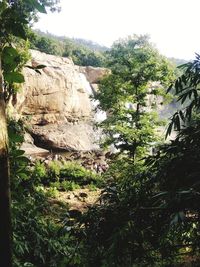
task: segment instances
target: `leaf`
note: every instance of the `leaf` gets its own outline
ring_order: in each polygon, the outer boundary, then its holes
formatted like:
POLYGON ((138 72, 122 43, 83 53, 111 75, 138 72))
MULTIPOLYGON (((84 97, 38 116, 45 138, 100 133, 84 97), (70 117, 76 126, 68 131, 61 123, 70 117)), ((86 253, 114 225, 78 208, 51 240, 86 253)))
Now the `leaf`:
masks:
POLYGON ((181 103, 183 103, 187 97, 188 95, 188 93, 187 92, 182 94, 178 97, 177 101, 178 103, 181 99, 181 103))
POLYGON ((186 109, 186 116, 189 122, 191 119, 192 115, 193 101, 186 109))
POLYGON ((174 122, 173 121, 173 119, 168 126, 165 137, 166 140, 167 138, 171 133, 173 126, 174 122))
POLYGON ((41 72, 40 71, 36 69, 35 71, 41 75, 41 72))
POLYGON ((46 67, 46 65, 38 65, 34 68, 37 69, 42 69, 46 67))
POLYGON ((180 119, 178 113, 175 119, 175 126, 177 131, 180 131, 180 119))
POLYGON ((24 180, 28 180, 29 176, 25 173, 24 172, 21 172, 17 173, 18 176, 24 180))
MULTIPOLYGON (((14 48, 10 46, 5 46, 7 47, 4 47, 3 51, 3 55, 10 56, 11 57, 15 57, 19 55, 17 50, 14 48)), ((4 61, 7 62, 7 58, 5 58, 4 61)), ((9 60, 8 62, 10 62, 9 60)))
POLYGON ((18 163, 25 164, 29 163, 31 161, 25 156, 21 156, 17 157, 17 159, 18 163))
POLYGON ((183 113, 181 109, 179 112, 180 117, 184 123, 185 119, 185 118, 183 113))
POLYGON ((34 67, 35 66, 30 66, 26 65, 27 68, 34 70, 38 73, 40 74, 42 73, 38 70, 41 69, 42 69, 46 67, 46 65, 38 65, 34 67))
POLYGON ((190 61, 189 63, 187 63, 177 66, 177 68, 181 68, 182 69, 187 67, 187 69, 190 65, 190 61))
POLYGON ((28 22, 24 21, 24 19, 22 18, 18 18, 18 17, 13 20, 14 21, 9 21, 9 23, 5 25, 7 26, 5 28, 7 32, 12 34, 17 37, 19 37, 25 40, 27 39, 27 26, 28 22))
POLYGON ((178 101, 181 100, 181 104, 183 104, 186 100, 188 96, 188 92, 180 96, 180 99, 179 97, 178 101))
POLYGON ((2 56, 2 60, 4 72, 7 72, 12 71, 16 68, 20 61, 19 58, 19 54, 17 50, 15 48, 11 47, 6 47, 3 49, 2 56))
MULTIPOLYGON (((23 150, 18 149, 13 151, 12 150, 12 155, 16 157, 18 157, 24 155, 25 151, 23 150)), ((20 136, 20 140, 23 140, 21 138, 20 136)))
POLYGON ((183 76, 181 77, 184 84, 186 85, 187 84, 187 80, 185 75, 181 75, 183 76))
POLYGON ((159 193, 153 196, 152 198, 155 198, 163 196, 169 194, 169 192, 168 191, 164 191, 164 192, 159 193))
POLYGON ((171 84, 167 90, 167 92, 168 94, 171 90, 173 86, 173 84, 171 84))
POLYGON ((11 84, 14 83, 22 83, 26 80, 24 80, 24 76, 22 74, 18 72, 8 72, 10 73, 5 73, 4 76, 5 81, 6 81, 11 84))
POLYGON ((18 143, 22 143, 24 140, 24 138, 20 135, 17 134, 12 131, 8 131, 9 136, 9 140, 10 138, 11 142, 18 143))
POLYGON ((37 10, 41 13, 47 13, 44 5, 39 3, 37 0, 28 0, 29 3, 37 10))

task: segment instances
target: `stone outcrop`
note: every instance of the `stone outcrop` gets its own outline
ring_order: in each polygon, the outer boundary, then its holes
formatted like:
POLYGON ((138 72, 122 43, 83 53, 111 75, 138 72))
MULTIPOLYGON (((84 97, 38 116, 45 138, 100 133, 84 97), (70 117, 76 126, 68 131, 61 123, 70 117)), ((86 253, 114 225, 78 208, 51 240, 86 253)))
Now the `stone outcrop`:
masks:
POLYGON ((90 84, 94 92, 94 93, 98 91, 98 84, 101 78, 104 76, 108 75, 110 72, 110 70, 105 68, 98 68, 89 66, 85 67, 81 67, 83 66, 79 67, 79 71, 84 74, 86 78, 90 84))
POLYGON ((83 73, 90 84, 98 84, 98 83, 101 79, 104 76, 110 73, 110 70, 105 68, 95 67, 88 66, 84 67, 80 66, 79 68, 79 72, 83 73))
POLYGON ((30 131, 36 143, 45 148, 50 149, 75 150, 93 150, 98 148, 95 132, 93 129, 93 120, 94 114, 92 109, 93 105, 89 95, 93 94, 90 83, 96 85, 101 78, 108 73, 108 70, 103 68, 83 67, 75 66, 71 59, 59 57, 42 53, 38 51, 31 51, 32 59, 28 65, 36 66, 41 64, 47 66, 40 70, 41 74, 32 69, 28 68, 24 69, 25 82, 21 91, 18 95, 15 109, 27 122, 30 127, 30 131))
POLYGON ((31 155, 33 157, 47 157, 49 155, 49 151, 45 149, 38 147, 34 144, 34 140, 31 136, 30 134, 26 133, 25 134, 24 139, 24 143, 22 144, 21 149, 25 151, 27 155, 31 155))

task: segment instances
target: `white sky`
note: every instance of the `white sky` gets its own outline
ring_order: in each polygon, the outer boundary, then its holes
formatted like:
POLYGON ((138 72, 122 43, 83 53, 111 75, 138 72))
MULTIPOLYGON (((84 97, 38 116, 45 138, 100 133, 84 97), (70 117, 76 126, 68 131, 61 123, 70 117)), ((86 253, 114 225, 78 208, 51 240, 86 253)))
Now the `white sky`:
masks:
POLYGON ((58 35, 88 39, 104 45, 109 46, 116 40, 132 34, 149 34, 153 43, 154 43, 161 53, 167 56, 185 59, 193 59, 195 52, 200 53, 200 36, 199 32, 200 24, 200 0, 61 0, 61 4, 62 12, 52 14, 42 15, 40 20, 35 26, 35 28, 58 35))

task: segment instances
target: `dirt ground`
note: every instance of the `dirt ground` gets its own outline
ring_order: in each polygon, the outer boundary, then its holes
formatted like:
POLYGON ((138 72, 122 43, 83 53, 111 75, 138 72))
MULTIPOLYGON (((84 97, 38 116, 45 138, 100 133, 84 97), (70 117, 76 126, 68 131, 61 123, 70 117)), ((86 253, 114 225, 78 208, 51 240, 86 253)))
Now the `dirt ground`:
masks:
POLYGON ((88 210, 87 209, 87 208, 97 202, 99 202, 98 201, 101 191, 102 190, 98 189, 92 191, 87 188, 82 188, 84 189, 77 189, 73 191, 64 192, 60 192, 58 198, 56 199, 62 202, 68 204, 70 210, 71 209, 76 209, 82 211, 88 210))

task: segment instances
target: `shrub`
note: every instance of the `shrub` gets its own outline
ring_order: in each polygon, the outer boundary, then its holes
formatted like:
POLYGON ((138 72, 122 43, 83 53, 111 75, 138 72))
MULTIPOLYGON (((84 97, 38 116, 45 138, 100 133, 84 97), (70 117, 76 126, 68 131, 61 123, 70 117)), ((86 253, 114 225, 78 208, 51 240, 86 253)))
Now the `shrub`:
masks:
POLYGON ((101 187, 103 184, 103 178, 99 175, 91 171, 86 169, 82 166, 76 163, 68 162, 66 162, 63 166, 60 171, 60 178, 61 182, 63 180, 73 181, 78 184, 81 185, 87 185, 91 183, 94 183, 96 186, 101 187))
POLYGON ((60 171, 61 167, 61 163, 58 161, 51 161, 48 166, 48 177, 51 182, 55 181, 59 181, 60 171))
POLYGON ((60 189, 66 191, 74 191, 75 189, 79 189, 80 187, 79 185, 72 181, 65 181, 67 180, 63 181, 60 183, 60 189))
POLYGON ((51 187, 47 189, 46 190, 46 196, 49 197, 55 198, 58 197, 59 193, 57 188, 55 187, 51 187))
POLYGON ((40 183, 40 182, 45 183, 47 182, 47 177, 48 177, 46 168, 43 162, 42 164, 40 161, 36 161, 32 174, 32 178, 33 178, 35 182, 40 183))

